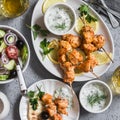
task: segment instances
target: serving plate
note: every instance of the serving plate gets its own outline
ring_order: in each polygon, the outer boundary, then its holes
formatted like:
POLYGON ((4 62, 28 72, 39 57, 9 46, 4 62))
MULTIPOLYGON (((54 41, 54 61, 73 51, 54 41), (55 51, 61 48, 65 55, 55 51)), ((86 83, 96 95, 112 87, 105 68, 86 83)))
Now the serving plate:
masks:
MULTIPOLYGON (((68 110, 68 116, 63 116, 63 120, 78 120, 79 118, 80 109, 79 106, 79 102, 76 95, 75 94, 69 86, 64 83, 57 80, 51 79, 44 79, 46 80, 41 80, 31 85, 28 89, 28 91, 33 90, 31 91, 36 91, 37 87, 36 89, 36 86, 42 86, 42 88, 45 92, 50 94, 53 95, 56 89, 60 88, 61 87, 66 88, 73 97, 72 96, 73 100, 73 106, 72 108, 68 110)), ((27 116, 28 108, 27 109, 28 103, 28 98, 24 96, 21 98, 19 109, 19 113, 20 113, 21 120, 28 120, 27 116)))
MULTIPOLYGON (((36 54, 39 60, 44 67, 51 73, 56 76, 60 78, 63 78, 63 73, 59 65, 57 65, 51 62, 47 56, 43 61, 43 56, 41 54, 40 43, 45 37, 43 37, 39 35, 35 41, 33 35, 33 34, 31 31, 32 37, 32 41, 35 51, 36 54)), ((105 43, 104 47, 107 52, 111 52, 112 54, 112 58, 114 55, 114 49, 113 40, 109 30, 105 24, 105 23, 99 15, 95 11, 95 10, 90 7, 90 11, 93 15, 97 17, 99 22, 99 27, 96 34, 102 34, 104 35, 106 39, 106 43, 105 43)), ((39 24, 41 27, 46 29, 44 23, 44 14, 42 12, 42 5, 44 1, 45 0, 39 0, 34 9, 32 17, 31 26, 36 25, 34 24, 39 24)), ((99 76, 103 75, 108 69, 110 67, 111 63, 107 63, 109 64, 103 64, 105 65, 98 66, 94 68, 94 73, 95 73, 99 76)), ((80 0, 67 0, 66 4, 69 4, 75 10, 77 17, 78 15, 78 10, 77 10, 82 4, 86 4, 86 3, 80 0)), ((90 80, 96 77, 91 73, 89 72, 90 73, 85 73, 81 75, 78 75, 76 76, 74 81, 85 81, 90 80)), ((55 38, 59 38, 59 37, 52 34, 51 34, 46 37, 48 41, 50 41, 54 39, 55 38)), ((69 33, 76 34, 76 32, 74 30, 69 33)))

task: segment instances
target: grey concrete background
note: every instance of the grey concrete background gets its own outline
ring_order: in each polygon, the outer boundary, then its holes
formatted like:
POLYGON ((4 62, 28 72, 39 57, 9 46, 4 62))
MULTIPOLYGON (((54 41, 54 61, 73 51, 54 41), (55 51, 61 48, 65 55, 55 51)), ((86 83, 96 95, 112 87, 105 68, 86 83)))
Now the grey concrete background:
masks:
MULTIPOLYGON (((51 78, 60 80, 59 79, 48 72, 46 70, 41 64, 38 59, 33 48, 32 42, 31 39, 31 35, 30 30, 24 25, 26 24, 30 24, 31 22, 31 18, 34 7, 38 0, 30 0, 30 6, 26 13, 20 17, 12 19, 0 20, 0 24, 8 25, 13 27, 19 30, 26 38, 30 46, 31 54, 30 63, 27 69, 24 73, 25 78, 27 86, 28 87, 35 82, 42 79, 44 79, 51 78)), ((19 113, 19 104, 21 97, 19 87, 17 80, 14 80, 14 81, 8 84, 2 85, 0 85, 0 91, 4 92, 8 97, 9 101, 10 99, 11 108, 9 114, 5 119, 6 120, 20 120, 19 113)), ((86 112, 81 106, 80 109, 80 120, 120 120, 120 96, 114 96, 113 101, 109 109, 103 113, 99 114, 93 114, 86 112)), ((107 17, 103 16, 102 16, 110 31, 113 37, 114 42, 115 52, 114 64, 112 64, 109 70, 101 77, 103 81, 107 82, 111 77, 112 74, 116 67, 120 65, 120 27, 116 28, 118 29, 113 29, 107 17)), ((119 12, 120 10, 120 4, 119 0, 106 0, 108 4, 110 7, 115 6, 114 10, 116 7, 119 12), (119 7, 119 11, 118 9, 119 7)), ((78 95, 82 85, 85 83, 83 82, 79 82, 81 83, 73 83, 73 87, 77 95, 78 95)))

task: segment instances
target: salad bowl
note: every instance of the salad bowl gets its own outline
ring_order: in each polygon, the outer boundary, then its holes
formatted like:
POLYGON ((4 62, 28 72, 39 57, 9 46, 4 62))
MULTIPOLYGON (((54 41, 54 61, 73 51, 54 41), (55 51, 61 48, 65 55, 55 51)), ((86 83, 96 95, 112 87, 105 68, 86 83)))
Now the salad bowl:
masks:
POLYGON ((17 78, 16 65, 19 64, 20 64, 22 71, 23 73, 27 68, 29 63, 30 57, 30 50, 27 40, 25 38, 19 31, 12 27, 4 25, 0 25, 0 43, 1 41, 0 46, 0 84, 5 84, 11 82, 16 78, 17 78))

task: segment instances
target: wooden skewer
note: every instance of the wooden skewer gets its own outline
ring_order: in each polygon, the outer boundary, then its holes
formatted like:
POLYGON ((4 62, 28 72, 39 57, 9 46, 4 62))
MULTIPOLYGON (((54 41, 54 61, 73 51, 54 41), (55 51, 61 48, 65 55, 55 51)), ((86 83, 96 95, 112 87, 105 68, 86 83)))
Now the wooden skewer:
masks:
POLYGON ((102 49, 106 54, 113 64, 114 62, 112 59, 103 47, 102 48, 102 49))
POLYGON ((90 70, 90 71, 96 78, 100 80, 100 78, 97 74, 93 72, 93 69, 90 70))
POLYGON ((71 81, 70 83, 69 86, 70 84, 72 94, 74 95, 74 92, 71 81))

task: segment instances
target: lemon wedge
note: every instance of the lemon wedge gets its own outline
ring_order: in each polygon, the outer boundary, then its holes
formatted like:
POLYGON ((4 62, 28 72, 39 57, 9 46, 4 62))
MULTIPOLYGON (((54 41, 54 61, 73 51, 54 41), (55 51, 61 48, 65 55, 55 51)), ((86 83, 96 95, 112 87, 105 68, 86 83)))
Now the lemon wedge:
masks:
POLYGON ((44 0, 44 2, 42 6, 42 12, 45 13, 48 8, 54 4, 60 2, 66 2, 66 0, 44 0))
MULTIPOLYGON (((80 31, 84 25, 81 19, 79 17, 76 21, 75 30, 77 33, 80 33, 80 31)), ((97 21, 95 22, 88 23, 86 20, 86 25, 87 25, 93 28, 94 31, 97 32, 98 26, 98 22, 97 21)))
MULTIPOLYGON (((103 52, 95 51, 97 52, 93 52, 92 55, 94 55, 98 62, 98 65, 102 65, 106 64, 110 62, 110 60, 106 54, 107 53, 103 52)), ((110 57, 112 57, 112 53, 108 53, 110 57)))
POLYGON ((58 55, 59 45, 58 40, 52 40, 48 46, 48 48, 54 48, 48 55, 49 60, 55 64, 58 64, 58 55))

